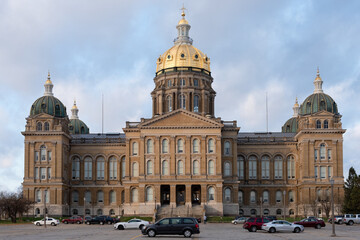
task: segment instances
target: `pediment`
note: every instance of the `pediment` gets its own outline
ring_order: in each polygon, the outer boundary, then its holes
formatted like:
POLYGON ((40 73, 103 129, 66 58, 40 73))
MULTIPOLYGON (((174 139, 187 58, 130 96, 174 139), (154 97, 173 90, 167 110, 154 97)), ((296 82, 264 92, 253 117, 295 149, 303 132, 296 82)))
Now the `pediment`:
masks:
POLYGON ((52 118, 51 119, 55 117, 46 113, 40 113, 30 118, 35 119, 35 118, 39 119, 48 119, 52 118))
POLYGON ((312 116, 322 117, 320 116, 333 116, 334 114, 325 110, 322 110, 322 111, 314 113, 313 112, 312 116))

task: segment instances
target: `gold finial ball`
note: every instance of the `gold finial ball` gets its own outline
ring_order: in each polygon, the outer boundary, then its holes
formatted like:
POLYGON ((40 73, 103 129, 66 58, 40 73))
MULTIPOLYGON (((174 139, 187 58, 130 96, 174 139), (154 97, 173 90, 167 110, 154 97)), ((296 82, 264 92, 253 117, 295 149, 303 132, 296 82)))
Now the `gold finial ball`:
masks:
POLYGON ((181 16, 184 17, 185 17, 185 13, 186 12, 182 11, 181 16))

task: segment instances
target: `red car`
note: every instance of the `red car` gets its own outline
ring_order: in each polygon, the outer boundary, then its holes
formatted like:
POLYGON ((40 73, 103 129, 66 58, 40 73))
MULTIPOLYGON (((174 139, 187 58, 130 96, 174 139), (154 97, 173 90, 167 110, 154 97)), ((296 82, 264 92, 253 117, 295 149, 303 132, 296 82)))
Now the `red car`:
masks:
POLYGON ((302 226, 307 227, 313 227, 317 229, 321 229, 319 228, 324 227, 326 226, 324 221, 322 220, 321 220, 314 218, 308 218, 306 219, 302 219, 302 220, 298 222, 294 222, 294 224, 304 225, 302 226))
POLYGON ((256 232, 257 230, 261 230, 263 224, 266 223, 271 222, 272 220, 267 218, 263 218, 257 217, 258 218, 252 217, 251 217, 246 220, 247 221, 243 224, 243 228, 248 230, 250 232, 256 232))
POLYGON ((62 220, 62 223, 66 224, 70 223, 74 224, 75 223, 79 224, 83 223, 83 221, 82 217, 78 216, 72 216, 72 217, 65 219, 62 220))

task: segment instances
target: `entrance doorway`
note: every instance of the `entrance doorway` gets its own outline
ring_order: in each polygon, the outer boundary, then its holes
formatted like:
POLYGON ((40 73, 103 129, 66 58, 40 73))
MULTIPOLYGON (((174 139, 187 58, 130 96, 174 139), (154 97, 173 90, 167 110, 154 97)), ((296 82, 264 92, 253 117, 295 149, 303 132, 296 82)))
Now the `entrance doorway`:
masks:
POLYGON ((176 201, 177 205, 184 205, 185 203, 185 185, 177 185, 176 188, 176 201))
POLYGON ((201 186, 199 185, 192 185, 191 189, 192 195, 192 202, 193 206, 195 203, 195 205, 197 204, 201 204, 201 186))
POLYGON ((170 186, 168 185, 161 185, 161 204, 164 205, 170 204, 170 186))

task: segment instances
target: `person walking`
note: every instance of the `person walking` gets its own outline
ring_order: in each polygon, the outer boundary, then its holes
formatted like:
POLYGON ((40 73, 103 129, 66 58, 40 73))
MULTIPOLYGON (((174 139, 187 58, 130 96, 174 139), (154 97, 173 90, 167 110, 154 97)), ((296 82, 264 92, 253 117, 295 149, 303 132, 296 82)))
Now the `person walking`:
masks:
POLYGON ((206 224, 207 218, 206 214, 205 216, 204 214, 204 224, 206 224))

